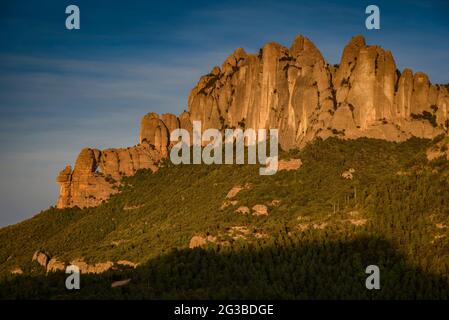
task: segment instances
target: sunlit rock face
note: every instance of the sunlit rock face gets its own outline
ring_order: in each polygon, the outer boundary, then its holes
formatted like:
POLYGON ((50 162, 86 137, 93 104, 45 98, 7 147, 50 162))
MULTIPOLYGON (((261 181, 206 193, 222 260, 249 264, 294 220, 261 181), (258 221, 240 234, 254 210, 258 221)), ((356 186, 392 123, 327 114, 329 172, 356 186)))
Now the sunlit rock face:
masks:
POLYGON ((290 48, 274 43, 267 43, 258 54, 247 54, 244 50, 239 48, 226 59, 221 68, 216 67, 208 74, 202 77, 189 96, 189 109, 192 120, 201 120, 204 124, 203 128, 216 127, 278 128, 280 132, 280 144, 284 148, 300 147, 317 137, 326 137, 334 135, 344 138, 368 137, 399 141, 415 136, 430 138, 444 132, 448 114, 447 110, 449 95, 446 87, 431 84, 427 76, 421 72, 414 74, 410 69, 406 69, 401 73, 397 68, 392 53, 377 46, 366 45, 364 38, 360 36, 353 37, 344 49, 339 65, 332 66, 327 63, 320 52, 311 41, 302 36, 297 36, 290 48), (435 117, 435 122, 429 121, 429 117, 435 117), (426 111, 428 118, 422 116, 426 111))
POLYGON ((426 74, 405 69, 401 72, 397 68, 392 53, 378 46, 366 45, 363 36, 354 36, 345 47, 339 64, 333 66, 328 64, 314 44, 308 38, 298 35, 289 48, 273 42, 267 44, 256 54, 249 54, 242 48, 236 49, 223 63, 221 67, 216 66, 207 74, 203 76, 191 91, 188 100, 188 111, 178 115, 149 113, 141 119, 139 144, 133 147, 102 150, 88 148, 81 150, 73 170, 69 165, 56 177, 60 187, 60 196, 56 207, 62 208, 76 206, 83 207, 96 206, 115 192, 121 178, 132 175, 139 169, 157 170, 159 161, 168 155, 169 149, 175 141, 170 141, 170 133, 177 128, 185 129, 192 133, 192 121, 201 121, 203 131, 209 128, 224 129, 228 128, 279 129, 279 142, 283 150, 302 146, 318 137, 323 138, 335 136, 345 139, 364 137, 384 139, 392 141, 403 141, 413 136, 431 138, 445 132, 449 123, 448 119, 449 97, 448 86, 431 84, 426 74))
MULTIPOLYGON (((157 170, 159 161, 167 155, 169 144, 169 130, 179 129, 179 120, 175 115, 165 114, 160 117, 153 112, 142 117, 140 135, 140 143, 136 146, 125 148, 115 148, 102 150, 87 148, 83 149, 78 156, 73 171, 70 165, 61 171, 57 178, 60 188, 60 195, 57 204, 57 208, 76 207, 90 207, 95 206, 108 199, 110 195, 116 193, 122 177, 134 175, 138 169, 151 169, 153 172, 157 170)), ((184 118, 184 125, 188 126, 189 119, 184 118)))

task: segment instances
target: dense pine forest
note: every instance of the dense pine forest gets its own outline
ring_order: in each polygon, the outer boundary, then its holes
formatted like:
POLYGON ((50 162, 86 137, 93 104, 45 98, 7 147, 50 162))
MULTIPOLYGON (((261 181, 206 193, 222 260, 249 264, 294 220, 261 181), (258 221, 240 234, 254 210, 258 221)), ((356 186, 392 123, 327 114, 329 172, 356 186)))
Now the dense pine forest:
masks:
POLYGON ((301 159, 302 165, 298 170, 280 171, 272 176, 260 176, 256 165, 173 165, 167 160, 156 174, 143 170, 122 181, 121 192, 96 208, 49 209, 24 222, 0 230, 0 298, 59 299, 229 299, 449 299, 449 161, 443 158, 427 161, 426 150, 443 138, 439 137, 432 141, 414 138, 401 143, 370 139, 344 140, 333 138, 318 140, 302 149, 282 153, 281 159, 301 159), (81 274, 81 290, 68 291, 65 287, 66 274, 61 271, 47 273, 43 267, 31 260, 37 249, 66 262, 81 257, 89 263, 124 260, 138 263, 138 267, 115 267, 101 274, 81 274), (367 290, 365 285, 367 265, 376 265, 380 267, 381 290, 367 290), (237 208, 252 208, 259 203, 267 208, 267 215, 242 214, 237 208), (194 235, 207 239, 200 247, 188 248, 194 235), (231 200, 225 197, 234 186, 244 186, 231 200), (127 285, 111 289, 111 282, 130 279, 127 285), (11 270, 19 266, 23 275, 12 275, 11 270))

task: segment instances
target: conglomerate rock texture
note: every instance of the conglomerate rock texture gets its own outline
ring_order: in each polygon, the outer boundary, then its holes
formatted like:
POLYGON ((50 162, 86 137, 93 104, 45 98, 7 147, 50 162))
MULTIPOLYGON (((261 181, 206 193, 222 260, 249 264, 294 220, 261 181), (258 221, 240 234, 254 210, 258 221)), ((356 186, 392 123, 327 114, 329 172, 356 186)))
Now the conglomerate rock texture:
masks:
POLYGON ((60 186, 60 194, 57 205, 58 208, 73 207, 73 206, 86 207, 95 206, 107 199, 113 193, 117 192, 117 187, 121 178, 125 176, 133 175, 138 169, 146 169, 157 170, 157 162, 161 159, 162 153, 154 149, 154 146, 147 143, 143 143, 136 146, 128 148, 112 149, 102 150, 86 148, 81 151, 76 161, 74 171, 68 166, 58 174, 57 181, 60 186))
POLYGON ((141 119, 139 145, 127 148, 100 150, 88 148, 81 150, 73 170, 69 165, 56 177, 61 189, 57 207, 61 208, 77 206, 82 207, 96 206, 115 192, 121 178, 132 175, 139 169, 157 170, 159 161, 166 156, 171 145, 170 132, 177 128, 182 128, 192 132, 192 121, 202 121, 202 131, 210 128, 279 129, 279 143, 283 149, 302 147, 317 137, 326 138, 334 135, 344 139, 363 137, 384 139, 392 141, 403 141, 413 136, 427 138, 432 138, 447 131, 448 122, 449 94, 447 86, 431 84, 426 74, 408 69, 398 70, 391 52, 378 46, 366 45, 363 36, 354 36, 344 49, 339 65, 329 65, 312 42, 303 36, 297 36, 290 48, 274 43, 268 43, 256 54, 247 54, 243 48, 236 49, 225 61, 220 68, 216 65, 210 73, 200 78, 198 84, 191 90, 188 101, 188 111, 178 115, 149 113, 141 119))
POLYGON ((336 134, 344 138, 370 137, 398 141, 414 136, 430 138, 444 132, 447 126, 449 99, 447 87, 431 84, 426 74, 405 69, 401 73, 397 68, 391 52, 376 46, 367 46, 362 36, 353 37, 345 48, 339 65, 332 66, 327 63, 320 52, 311 41, 299 35, 289 49, 277 43, 267 43, 257 55, 246 53, 241 47, 228 57, 221 68, 214 67, 210 74, 203 76, 189 96, 189 108, 191 119, 202 120, 203 129, 213 127, 279 128, 281 146, 286 149, 302 146, 316 137, 328 137, 336 134))

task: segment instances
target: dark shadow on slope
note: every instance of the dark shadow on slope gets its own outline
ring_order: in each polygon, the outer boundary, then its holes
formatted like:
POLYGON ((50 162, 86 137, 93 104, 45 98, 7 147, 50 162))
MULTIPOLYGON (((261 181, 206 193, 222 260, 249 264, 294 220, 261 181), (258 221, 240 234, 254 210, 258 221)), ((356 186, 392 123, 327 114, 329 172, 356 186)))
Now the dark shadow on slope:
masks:
POLYGON ((417 268, 408 266, 403 256, 396 254, 390 243, 382 239, 366 237, 344 242, 340 242, 323 245, 317 242, 301 243, 299 238, 280 237, 263 247, 249 247, 243 242, 239 248, 235 245, 232 250, 221 248, 173 250, 171 253, 152 260, 134 270, 110 271, 101 275, 81 275, 81 290, 69 291, 65 289, 65 273, 57 273, 46 276, 22 277, 0 284, 0 298, 5 299, 449 299, 449 281, 439 276, 428 274, 417 268), (379 265, 381 272, 381 290, 367 290, 365 286, 366 277, 365 268, 370 264, 379 265), (127 278, 133 279, 127 286, 111 289, 111 282, 127 278))

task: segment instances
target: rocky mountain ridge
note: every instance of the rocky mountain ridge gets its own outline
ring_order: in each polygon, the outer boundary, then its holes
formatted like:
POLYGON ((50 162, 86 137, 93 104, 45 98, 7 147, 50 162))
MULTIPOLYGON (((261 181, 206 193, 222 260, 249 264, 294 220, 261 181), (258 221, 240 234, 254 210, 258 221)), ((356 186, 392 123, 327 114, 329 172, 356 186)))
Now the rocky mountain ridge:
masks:
POLYGON ((192 131, 192 121, 201 120, 203 130, 210 128, 245 128, 260 129, 279 128, 279 144, 283 149, 300 148, 317 137, 326 138, 334 135, 348 140, 363 137, 383 139, 391 141, 403 141, 413 136, 425 138, 432 138, 445 132, 449 125, 449 92, 447 86, 431 84, 426 74, 408 69, 398 70, 391 52, 378 46, 366 45, 363 36, 354 36, 344 49, 339 65, 332 66, 326 62, 321 53, 310 40, 302 36, 297 36, 290 48, 274 43, 268 43, 256 54, 247 54, 243 48, 236 49, 225 61, 221 67, 215 66, 210 73, 202 77, 190 93, 188 101, 188 111, 178 115, 149 113, 141 119, 139 145, 127 148, 101 150, 87 148, 82 150, 77 159, 74 169, 68 166, 58 175, 57 181, 61 187, 57 208, 96 206, 116 191, 122 177, 132 175, 139 169, 157 170, 159 161, 167 156, 170 145, 170 132, 178 127, 192 131))

